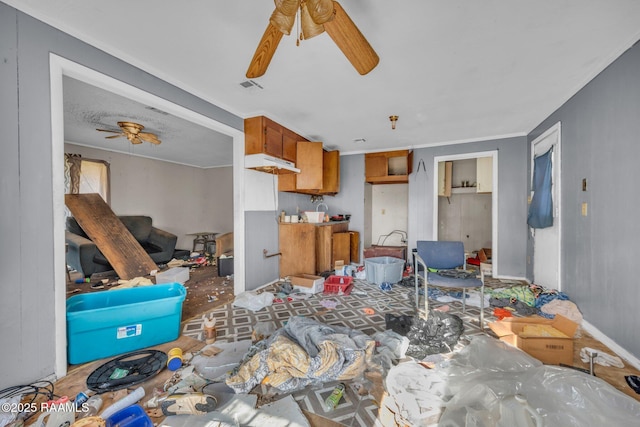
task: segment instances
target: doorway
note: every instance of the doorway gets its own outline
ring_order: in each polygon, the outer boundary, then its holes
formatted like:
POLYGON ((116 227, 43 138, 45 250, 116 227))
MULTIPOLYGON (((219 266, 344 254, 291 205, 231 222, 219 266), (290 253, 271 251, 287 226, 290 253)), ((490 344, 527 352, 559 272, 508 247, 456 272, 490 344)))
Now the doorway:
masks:
POLYGON ((375 185, 367 184, 366 198, 370 201, 365 205, 369 206, 367 217, 370 217, 370 232, 365 234, 364 240, 365 248, 372 245, 383 246, 407 246, 407 240, 408 208, 408 184, 377 184, 375 185))
POLYGON ((243 164, 244 154, 244 134, 242 130, 238 130, 205 116, 100 73, 51 53, 50 56, 51 107, 52 147, 52 175, 54 252, 53 256, 55 273, 54 282, 55 332, 55 375, 59 378, 66 375, 67 369, 66 336, 66 278, 64 236, 65 236, 64 169, 62 160, 64 153, 64 121, 63 80, 66 76, 112 92, 142 103, 154 106, 176 116, 230 136, 233 141, 233 218, 235 254, 234 261, 235 278, 234 285, 236 294, 244 290, 244 172, 243 164))
POLYGON ((551 191, 553 206, 553 226, 545 228, 530 228, 533 238, 533 278, 535 283, 548 288, 562 290, 561 283, 561 270, 562 266, 560 261, 561 245, 561 126, 559 121, 531 143, 531 182, 533 181, 534 159, 539 156, 551 150, 551 182, 552 186, 551 191))
POLYGON ((484 249, 491 249, 492 276, 498 277, 498 199, 498 156, 497 151, 480 152, 434 157, 434 171, 438 171, 438 179, 434 179, 433 226, 434 240, 446 240, 463 241, 467 254, 484 249))

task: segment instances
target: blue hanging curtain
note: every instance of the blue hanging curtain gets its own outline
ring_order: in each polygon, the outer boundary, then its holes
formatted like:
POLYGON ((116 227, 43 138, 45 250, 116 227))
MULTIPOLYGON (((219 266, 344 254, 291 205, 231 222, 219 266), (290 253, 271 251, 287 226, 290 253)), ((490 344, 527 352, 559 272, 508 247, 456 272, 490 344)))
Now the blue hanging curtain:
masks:
POLYGON ((531 228, 545 228, 553 226, 553 211, 552 188, 552 154, 553 148, 550 148, 545 154, 535 157, 534 162, 534 167, 532 189, 534 193, 529 208, 527 223, 531 228))

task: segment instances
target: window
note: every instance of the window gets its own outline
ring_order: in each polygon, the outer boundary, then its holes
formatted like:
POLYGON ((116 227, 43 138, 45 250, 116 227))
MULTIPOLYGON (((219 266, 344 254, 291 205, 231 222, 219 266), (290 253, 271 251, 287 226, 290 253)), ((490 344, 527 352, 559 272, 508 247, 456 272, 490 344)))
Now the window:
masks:
POLYGON ((109 163, 99 160, 88 160, 82 159, 81 164, 79 193, 96 193, 100 194, 107 204, 110 204, 109 180, 109 163))
POLYGON ((96 193, 100 194, 107 204, 110 204, 110 166, 108 162, 102 160, 90 159, 82 159, 79 155, 69 154, 65 154, 65 193, 69 194, 90 193, 96 193))

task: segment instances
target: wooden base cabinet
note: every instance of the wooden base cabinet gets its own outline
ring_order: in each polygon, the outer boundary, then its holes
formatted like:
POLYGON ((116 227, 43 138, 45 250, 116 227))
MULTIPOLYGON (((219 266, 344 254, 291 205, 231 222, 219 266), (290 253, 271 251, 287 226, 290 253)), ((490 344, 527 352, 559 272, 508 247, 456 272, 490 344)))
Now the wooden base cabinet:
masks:
POLYGON ((350 247, 351 235, 348 231, 349 222, 341 222, 316 224, 302 223, 295 224, 281 223, 279 229, 280 277, 303 274, 317 274, 327 271, 333 270, 335 260, 340 259, 344 260, 346 264, 350 263, 350 247))
POLYGON ((284 277, 303 274, 316 274, 316 226, 313 224, 295 224, 281 223, 279 226, 279 252, 281 253, 280 260, 280 276, 284 277))

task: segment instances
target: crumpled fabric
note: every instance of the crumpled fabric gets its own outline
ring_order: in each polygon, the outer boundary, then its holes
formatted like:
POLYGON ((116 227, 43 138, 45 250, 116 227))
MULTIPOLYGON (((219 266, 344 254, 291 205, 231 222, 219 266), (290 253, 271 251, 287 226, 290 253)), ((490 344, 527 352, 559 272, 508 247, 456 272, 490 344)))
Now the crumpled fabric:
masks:
POLYGON ((571 301, 558 299, 555 299, 540 307, 540 312, 549 315, 551 315, 553 319, 557 313, 569 319, 578 324, 582 324, 583 317, 576 304, 571 301))
POLYGON ((494 307, 511 309, 515 311, 520 315, 524 316, 528 316, 533 315, 538 313, 538 309, 534 307, 528 305, 522 301, 518 300, 514 298, 498 298, 492 297, 490 300, 490 306, 494 307))
POLYGON ((596 357, 594 357, 594 363, 598 364, 602 366, 613 366, 619 368, 624 368, 624 364, 620 358, 616 356, 613 356, 599 350, 587 347, 585 347, 580 350, 580 357, 582 361, 586 363, 590 361, 590 353, 596 353, 596 357))
POLYGON ((553 300, 557 299, 562 300, 569 300, 569 296, 560 291, 554 289, 546 288, 542 286, 534 284, 528 286, 533 293, 535 297, 535 307, 539 308, 553 300))
POLYGON ((375 341, 362 332, 344 327, 326 325, 309 318, 295 316, 290 318, 287 324, 268 339, 265 348, 243 363, 226 380, 226 384, 237 393, 247 393, 259 384, 269 385, 283 392, 287 392, 299 389, 311 384, 337 380, 347 380, 355 378, 360 375, 371 361, 375 347, 375 341))
POLYGON ((150 279, 143 277, 136 277, 132 279, 128 280, 121 279, 117 281, 118 286, 111 287, 110 290, 119 289, 129 288, 154 285, 154 284, 150 279))
POLYGON ((522 285, 503 289, 497 289, 490 292, 492 297, 498 299, 509 299, 514 298, 522 302, 531 307, 536 307, 536 299, 535 295, 528 285, 522 285))

